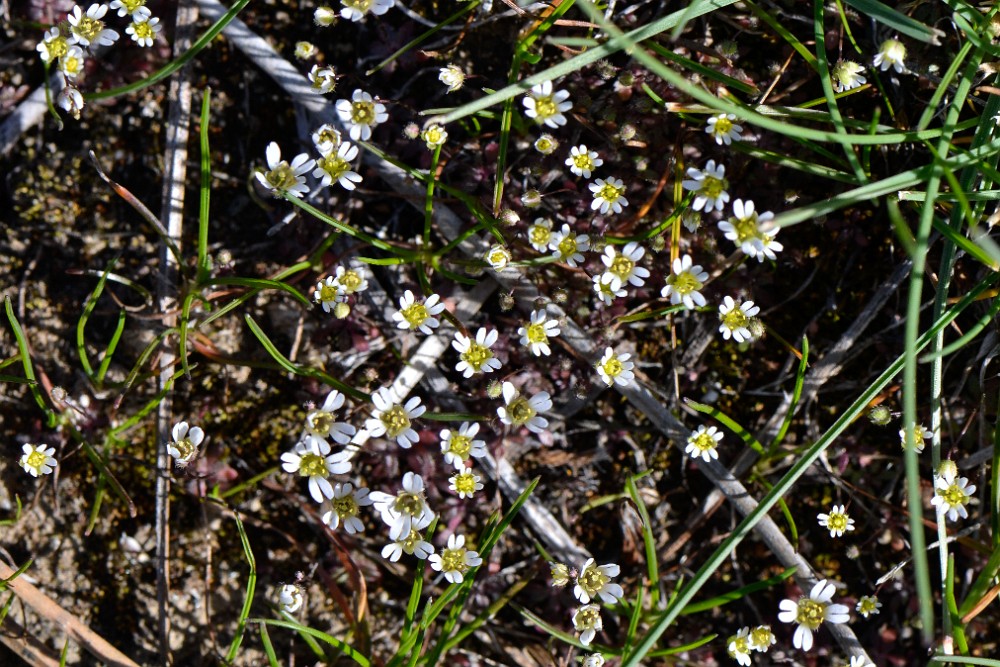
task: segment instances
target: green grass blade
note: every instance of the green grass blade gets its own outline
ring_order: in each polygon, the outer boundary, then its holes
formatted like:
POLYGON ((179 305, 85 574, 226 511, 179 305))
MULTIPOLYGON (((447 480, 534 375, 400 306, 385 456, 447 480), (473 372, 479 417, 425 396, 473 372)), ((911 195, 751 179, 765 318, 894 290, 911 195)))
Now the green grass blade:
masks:
POLYGON ((876 0, 843 0, 863 15, 870 17, 899 33, 906 35, 920 41, 935 45, 940 45, 940 39, 944 34, 941 30, 927 26, 876 0))
POLYGON ((199 219, 197 253, 198 279, 199 283, 207 279, 210 272, 210 262, 208 256, 208 237, 210 213, 211 177, 211 156, 209 140, 211 88, 206 86, 203 95, 200 122, 200 166, 201 172, 199 206, 199 219))
POLYGON ((808 338, 803 336, 800 362, 797 370, 795 383, 792 397, 786 415, 778 432, 768 449, 768 454, 773 453, 783 440, 787 433, 794 415, 796 406, 800 400, 806 372, 808 368, 809 348, 808 338))
POLYGON ((47 427, 51 428, 56 424, 57 418, 55 413, 47 405, 37 381, 29 352, 29 347, 27 339, 14 313, 11 301, 9 296, 5 296, 5 310, 15 338, 27 383, 36 402, 45 415, 47 427))
POLYGON ((102 387, 107 371, 123 332, 126 320, 126 310, 120 310, 117 325, 111 339, 105 349, 96 377, 96 383, 98 387, 102 387))
POLYGON ((626 481, 626 490, 633 503, 639 515, 642 527, 642 532, 647 569, 647 574, 651 587, 651 604, 654 608, 658 605, 659 597, 658 583, 660 579, 658 567, 658 558, 656 550, 656 542, 652 532, 652 526, 646 505, 640 494, 636 485, 634 476, 629 476, 626 481))
POLYGON ((267 655, 270 667, 280 667, 280 663, 277 658, 269 633, 265 624, 257 624, 265 654, 267 655))
POLYGON ((785 569, 781 574, 748 585, 716 597, 696 603, 688 604, 681 612, 681 616, 709 611, 746 597, 758 591, 773 587, 789 578, 795 573, 796 567, 785 569))
POLYGON ((249 622, 290 629, 300 634, 307 635, 330 645, 339 650, 361 667, 370 667, 370 660, 347 643, 328 634, 293 621, 261 618, 252 618, 249 622))
POLYGON ((257 575, 255 558, 244 527, 238 513, 233 510, 233 515, 240 538, 243 551, 249 567, 248 577, 244 601, 238 620, 236 632, 225 659, 228 664, 233 664, 243 640, 255 592, 257 575))

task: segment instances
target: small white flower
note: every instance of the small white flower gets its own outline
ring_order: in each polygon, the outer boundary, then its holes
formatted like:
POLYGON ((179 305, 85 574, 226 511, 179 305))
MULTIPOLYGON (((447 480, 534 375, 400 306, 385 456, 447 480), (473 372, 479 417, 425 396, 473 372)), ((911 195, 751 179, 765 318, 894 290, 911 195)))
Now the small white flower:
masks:
POLYGON ((691 207, 695 211, 704 211, 708 212, 713 209, 721 211, 730 199, 729 193, 725 192, 729 182, 725 179, 725 167, 721 165, 716 166, 715 160, 709 160, 703 171, 692 167, 687 170, 688 180, 682 181, 682 188, 692 191, 696 194, 691 207))
POLYGON ((78 89, 71 85, 66 85, 60 92, 57 98, 57 104, 63 109, 72 115, 76 119, 80 119, 80 113, 84 106, 84 99, 78 89))
POLYGON ((305 176, 315 165, 315 160, 309 158, 308 154, 302 153, 294 158, 291 164, 281 159, 281 151, 276 142, 270 142, 267 147, 266 152, 268 171, 258 170, 255 175, 259 182, 265 187, 269 189, 274 197, 279 198, 285 191, 301 197, 308 192, 305 176))
POLYGON ((418 433, 411 427, 412 420, 420 417, 426 411, 426 407, 422 405, 420 397, 412 397, 403 405, 401 400, 397 400, 394 393, 390 388, 383 387, 372 394, 372 400, 375 407, 371 418, 366 420, 365 427, 372 437, 380 437, 384 435, 389 439, 395 439, 398 445, 404 449, 408 449, 419 440, 418 433))
POLYGON ((140 22, 148 20, 151 15, 151 11, 146 6, 146 0, 113 0, 108 7, 112 10, 118 10, 118 17, 124 17, 129 14, 136 22, 140 22))
POLYGON ((687 454, 694 458, 700 458, 706 462, 711 462, 712 459, 718 459, 717 447, 724 435, 714 426, 707 427, 702 425, 689 436, 685 450, 687 454))
POLYGON ((56 26, 47 31, 44 35, 42 40, 36 46, 36 50, 38 51, 43 62, 49 63, 63 56, 68 50, 71 45, 65 36, 62 35, 58 26, 56 26))
POLYGON ((862 596, 858 601, 856 605, 856 611, 865 618, 867 618, 871 615, 878 615, 883 604, 878 600, 876 596, 862 596))
POLYGON ((543 253, 548 251, 550 243, 553 237, 552 226, 552 221, 547 218, 537 218, 527 231, 527 236, 530 243, 536 250, 543 253))
POLYGON ((50 474, 58 464, 57 460, 53 456, 55 449, 44 444, 35 445, 31 444, 24 444, 22 448, 23 453, 18 463, 27 473, 36 478, 42 475, 50 474))
POLYGON ((616 384, 622 386, 628 386, 634 379, 634 363, 630 361, 631 355, 627 353, 616 354, 612 347, 607 347, 604 354, 595 367, 603 382, 609 386, 616 384))
POLYGON ((606 305, 611 306, 615 298, 621 298, 627 296, 627 291, 621 287, 617 290, 611 290, 611 282, 605 282, 604 279, 605 274, 600 274, 592 277, 594 291, 600 300, 606 305))
POLYGON ((325 312, 330 313, 334 311, 336 304, 345 301, 346 297, 336 279, 332 276, 327 276, 325 279, 318 282, 313 293, 314 300, 321 305, 325 312))
MULTIPOLYGON (((933 434, 930 430, 923 426, 918 424, 911 428, 913 435, 915 449, 919 453, 923 452, 926 440, 932 438, 933 434)), ((905 429, 899 429, 899 435, 902 448, 906 448, 906 433, 905 429)))
POLYGON ((335 10, 332 7, 324 5, 317 8, 314 12, 314 23, 320 27, 328 27, 336 22, 337 14, 335 10))
POLYGON ((353 93, 351 100, 341 99, 336 102, 335 108, 340 119, 349 129, 350 138, 355 141, 366 141, 370 139, 373 128, 389 119, 384 105, 375 101, 370 94, 357 88, 353 93))
POLYGON ((346 268, 342 266, 337 266, 335 277, 337 283, 341 288, 344 293, 348 295, 362 292, 368 289, 369 284, 362 268, 346 268))
POLYGON ((400 310, 392 315, 393 319, 398 323, 398 327, 402 329, 417 330, 429 335, 439 326, 439 320, 435 317, 445 310, 444 304, 440 302, 440 297, 436 294, 431 294, 422 303, 417 303, 411 290, 406 290, 400 300, 400 310))
POLYGON ((687 231, 693 234, 697 232, 701 225, 701 216, 699 212, 688 209, 681 214, 681 222, 687 231))
POLYGON ((294 55, 296 59, 306 60, 315 57, 319 52, 315 45, 307 41, 298 41, 295 45, 294 55))
POLYGON ((318 94, 326 94, 335 90, 337 81, 337 75, 335 69, 331 66, 322 66, 315 64, 311 68, 307 75, 311 85, 311 90, 318 94))
POLYGON ((189 427, 188 422, 182 421, 174 424, 171 431, 172 441, 167 444, 168 454, 175 459, 175 466, 184 467, 191 463, 198 455, 199 448, 205 438, 204 432, 199 426, 189 427))
POLYGON ((854 530, 854 520, 848 516, 844 505, 834 505, 829 513, 821 513, 817 515, 819 525, 829 530, 831 537, 839 538, 843 536, 845 532, 849 532, 854 530))
POLYGON ((548 318, 547 310, 543 308, 539 310, 533 310, 530 316, 530 321, 518 329, 521 344, 527 346, 534 356, 551 355, 551 349, 549 345, 549 338, 558 336, 560 331, 557 320, 548 318))
POLYGON ((599 157, 597 152, 588 149, 586 145, 581 145, 571 148, 570 156, 566 159, 565 164, 570 167, 571 172, 578 176, 585 178, 590 178, 592 171, 603 164, 603 159, 599 157))
POLYGON ((330 124, 323 124, 311 134, 311 138, 316 149, 322 154, 326 154, 334 150, 340 146, 342 140, 340 132, 330 124))
POLYGON ((761 309, 751 301, 745 301, 738 304, 731 296, 726 296, 723 303, 719 307, 720 326, 719 330, 725 340, 732 338, 739 343, 751 341, 753 336, 749 328, 752 318, 758 314, 761 309))
POLYGON ((765 257, 772 260, 776 259, 775 252, 783 250, 783 245, 773 240, 780 228, 774 227, 771 223, 774 217, 773 213, 769 211, 761 213, 756 212, 753 201, 737 199, 733 203, 733 209, 734 215, 727 220, 720 222, 718 226, 726 238, 734 242, 746 256, 755 257, 761 263, 765 257))
POLYGON ((472 458, 484 457, 487 453, 485 441, 474 439, 478 433, 480 427, 478 423, 463 422, 458 430, 444 429, 440 432, 441 448, 445 461, 454 466, 458 471, 466 468, 465 463, 472 458))
POLYGON ((494 244, 489 248, 484 257, 486 261, 494 271, 501 271, 508 265, 512 258, 512 255, 508 249, 502 245, 498 244, 494 244))
POLYGON ((70 27, 70 35, 67 42, 71 45, 78 44, 82 46, 97 45, 112 46, 119 38, 119 33, 106 27, 103 18, 109 9, 107 4, 94 3, 87 10, 85 15, 79 5, 75 5, 72 11, 67 17, 70 27))
POLYGON ((439 70, 439 81, 447 87, 447 93, 451 93, 457 91, 463 86, 466 76, 461 68, 454 64, 450 64, 444 67, 439 70))
POLYGON ((603 630, 603 623, 600 614, 600 607, 595 604, 589 604, 578 609, 574 614, 572 618, 575 630, 580 632, 580 642, 588 647, 595 637, 597 632, 603 630))
POLYGON ((749 636, 749 642, 750 648, 757 652, 767 652, 771 646, 775 644, 777 640, 769 625, 759 625, 751 630, 749 636))
POLYGON ((857 88, 866 83, 866 78, 860 74, 865 70, 861 65, 855 62, 847 60, 840 60, 835 65, 831 73, 831 77, 833 84, 833 89, 838 93, 857 88))
POLYGON ((739 141, 742 137, 742 126, 734 123, 737 117, 733 114, 719 114, 708 119, 705 132, 714 138, 718 145, 730 145, 732 141, 739 141))
POLYGON ((329 438, 340 444, 347 444, 356 433, 355 427, 349 424, 337 421, 334 412, 342 408, 345 403, 345 396, 335 389, 328 393, 322 406, 308 413, 305 420, 305 428, 307 433, 320 438, 329 438))
POLYGON ((140 47, 151 47, 163 26, 159 22, 159 17, 153 17, 146 20, 135 20, 126 28, 126 32, 140 47))
POLYGON ((621 212, 628 205, 628 201, 624 196, 626 189, 622 180, 612 177, 605 179, 596 179, 594 183, 588 185, 594 198, 591 204, 591 210, 598 210, 603 215, 611 211, 616 214, 621 212))
POLYGON ((342 525, 347 533, 352 534, 364 532, 364 525, 359 517, 360 507, 373 505, 373 501, 369 496, 369 490, 364 487, 354 489, 352 483, 335 483, 332 496, 323 505, 321 521, 335 531, 342 525))
POLYGON ((342 18, 356 22, 361 20, 366 14, 370 13, 377 16, 385 14, 394 4, 394 0, 340 0, 344 8, 340 11, 342 18))
POLYGON ((325 439, 307 435, 290 451, 281 455, 282 467, 287 473, 308 477, 308 487, 312 498, 318 503, 322 503, 325 498, 330 498, 333 494, 333 487, 327 478, 331 475, 348 473, 351 468, 348 452, 331 453, 331 446, 325 439))
POLYGON ((534 143, 534 149, 543 155, 549 155, 555 151, 559 146, 559 142, 552 136, 546 133, 541 135, 534 143))
POLYGON ((503 424, 517 428, 523 426, 535 433, 540 433, 548 427, 548 421, 538 413, 552 408, 552 402, 547 392, 540 392, 529 398, 520 395, 511 382, 502 382, 502 394, 506 405, 497 408, 497 412, 503 424))
POLYGON ((638 265, 646 250, 635 242, 629 242, 618 253, 613 245, 607 245, 601 258, 607 270, 602 277, 602 281, 610 283, 610 291, 615 292, 627 283, 637 287, 644 285, 644 279, 650 276, 650 271, 638 265))
POLYGON ((582 667, 603 667, 606 661, 602 654, 597 653, 587 656, 583 659, 582 667))
POLYGON ((468 378, 478 373, 489 373, 499 369, 502 364, 495 356, 491 349, 498 339, 498 330, 488 330, 484 328, 479 328, 474 339, 460 332, 456 332, 452 346, 460 355, 460 360, 456 366, 456 370, 463 373, 464 377, 468 378))
POLYGON ((420 136, 429 150, 435 150, 446 142, 448 134, 444 127, 436 123, 432 123, 421 132, 420 136))
POLYGON ((727 653, 736 660, 738 664, 747 667, 751 664, 750 654, 751 650, 749 639, 750 627, 742 627, 734 636, 730 637, 727 643, 727 653))
POLYGON ((384 547, 381 553, 382 557, 394 562, 398 561, 401 555, 406 552, 409 555, 413 555, 422 560, 426 559, 435 551, 433 545, 423 539, 422 535, 416 530, 411 530, 405 538, 395 541, 384 547))
POLYGON ((673 272, 667 276, 665 286, 661 291, 661 297, 670 297, 672 305, 684 304, 685 308, 690 310, 707 305, 707 300, 700 292, 709 276, 700 265, 694 265, 690 256, 686 254, 681 257, 675 258, 672 266, 673 272))
POLYGON ((624 596, 624 592, 621 586, 611 582, 611 579, 618 576, 621 568, 616 564, 595 565, 595 559, 589 558, 577 574, 577 582, 574 588, 574 594, 580 602, 586 604, 598 598, 608 604, 613 604, 624 596))
POLYGON ((577 234, 571 230, 570 226, 564 223, 561 230, 552 233, 548 245, 549 249, 553 251, 552 256, 574 268, 585 260, 583 253, 590 249, 590 240, 587 234, 577 234))
POLYGON ((469 471, 466 471, 457 473, 449 478, 449 488, 458 495, 462 499, 472 498, 474 494, 484 488, 480 476, 469 471))
POLYGON ((904 72, 905 66, 904 61, 907 53, 907 49, 900 41, 893 39, 889 39, 882 43, 878 53, 874 56, 873 65, 882 71, 886 71, 891 65, 898 74, 904 72))
POLYGON ((332 144, 324 143, 320 149, 322 156, 316 163, 316 168, 313 172, 314 178, 319 178, 321 187, 331 186, 334 181, 348 190, 354 190, 357 184, 363 181, 362 176, 353 170, 351 162, 356 159, 359 153, 358 147, 350 142, 344 142, 334 149, 332 144))
POLYGON ((568 100, 569 94, 566 90, 553 91, 553 85, 550 80, 533 86, 523 101, 526 110, 525 114, 540 124, 544 124, 552 129, 566 124, 567 120, 563 113, 572 109, 572 103, 568 100))
POLYGON ((427 504, 424 493, 424 483, 420 476, 412 472, 406 472, 403 478, 402 489, 395 496, 379 491, 374 491, 369 494, 373 502, 375 510, 380 513, 382 519, 390 528, 390 539, 394 541, 411 534, 411 531, 418 531, 427 527, 436 516, 427 504))
POLYGON ((482 560, 477 551, 465 549, 465 540, 464 536, 452 534, 449 538, 447 548, 443 549, 441 553, 431 555, 428 560, 432 568, 436 571, 443 572, 447 580, 454 584, 461 583, 469 569, 482 564, 482 560))
POLYGON ((304 596, 301 588, 293 584, 285 584, 279 589, 278 600, 278 604, 281 611, 289 614, 293 614, 301 608, 304 602, 304 596))
POLYGON ((953 522, 957 521, 959 517, 968 518, 966 506, 977 489, 976 485, 970 484, 968 478, 962 477, 950 480, 944 477, 937 477, 935 481, 935 494, 931 501, 932 505, 938 508, 939 514, 947 514, 949 520, 953 522))
POLYGON ((847 623, 849 619, 849 608, 844 605, 831 603, 835 588, 833 584, 824 579, 817 582, 811 590, 808 597, 802 596, 797 600, 785 599, 780 602, 779 620, 785 623, 794 623, 798 624, 793 637, 793 646, 809 652, 813 644, 813 634, 824 621, 835 624, 847 623))

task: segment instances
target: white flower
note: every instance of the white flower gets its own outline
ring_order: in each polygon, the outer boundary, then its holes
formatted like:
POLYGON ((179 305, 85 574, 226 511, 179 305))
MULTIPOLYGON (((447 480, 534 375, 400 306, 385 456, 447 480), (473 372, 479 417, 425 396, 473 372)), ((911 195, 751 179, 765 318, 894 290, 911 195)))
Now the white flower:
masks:
POLYGON ((817 515, 819 525, 830 530, 830 537, 842 537, 845 532, 849 532, 854 530, 854 520, 848 516, 844 505, 834 505, 829 514, 825 513, 821 513, 817 515))
POLYGON ((612 292, 616 291, 627 283, 637 287, 644 284, 644 279, 650 276, 650 271, 638 265, 646 250, 635 242, 629 242, 622 249, 620 253, 616 252, 615 247, 611 245, 607 245, 601 258, 607 270, 602 277, 602 281, 610 283, 610 288, 612 292))
POLYGON ((71 85, 66 85, 60 92, 57 98, 57 104, 75 118, 79 120, 80 112, 84 106, 84 100, 79 90, 71 85))
POLYGON ((694 458, 702 458, 705 462, 709 462, 713 459, 718 459, 717 447, 724 435, 714 426, 707 427, 702 425, 688 437, 687 444, 685 452, 694 458))
POLYGON ((841 624, 849 621, 849 608, 841 604, 830 604, 836 587, 824 579, 817 582, 812 588, 808 597, 802 596, 797 600, 785 599, 780 602, 779 620, 785 623, 798 623, 793 638, 793 646, 809 652, 813 644, 813 634, 824 621, 835 624, 841 624))
POLYGON ((466 461, 473 457, 477 458, 485 456, 487 452, 485 441, 473 439, 478 433, 480 427, 478 423, 463 422, 457 431, 449 429, 444 429, 440 432, 441 448, 445 461, 459 470, 464 470, 466 461))
POLYGON ((135 19, 126 29, 126 33, 141 47, 151 47, 162 28, 158 17, 153 17, 146 20, 135 19))
POLYGON ((356 433, 355 427, 349 424, 337 421, 334 412, 342 408, 345 403, 345 396, 335 389, 328 393, 321 407, 308 413, 305 420, 305 428, 307 433, 320 438, 330 438, 340 444, 347 444, 356 433))
POLYGON ((151 11, 146 6, 146 0, 113 0, 108 7, 112 10, 118 10, 118 17, 124 17, 129 14, 136 22, 140 22, 148 20, 151 15, 151 11))
POLYGON ((866 78, 860 75, 865 70, 861 65, 855 62, 847 60, 840 60, 835 65, 831 73, 831 77, 833 84, 833 89, 838 93, 857 88, 866 83, 866 78))
POLYGON ((429 150, 435 150, 446 142, 448 134, 444 127, 436 123, 432 123, 421 132, 420 136, 429 150))
POLYGON ((329 6, 323 5, 314 10, 314 23, 320 27, 327 27, 335 23, 337 15, 334 9, 329 6))
POLYGON ((752 318, 758 314, 761 309, 751 301, 745 301, 738 304, 731 296, 726 296, 723 303, 719 307, 720 326, 719 330, 725 340, 734 339, 739 343, 753 340, 753 335, 749 328, 752 318))
POLYGON ((304 602, 304 596, 301 588, 293 584, 285 584, 279 589, 278 602, 280 610, 289 614, 293 614, 301 608, 304 602))
POLYGON ((714 138, 719 146, 725 144, 729 146, 733 140, 741 140, 742 126, 734 123, 737 117, 733 114, 719 114, 708 119, 705 132, 714 138))
POLYGON ((466 471, 457 473, 449 478, 449 488, 458 495, 461 499, 472 498, 474 494, 484 488, 480 476, 469 471, 466 471))
POLYGON ((587 647, 595 637, 597 632, 603 629, 603 624, 600 614, 600 606, 593 604, 580 607, 574 614, 572 618, 575 630, 580 631, 580 642, 587 647))
POLYGON ((882 71, 886 71, 890 66, 894 68, 897 73, 902 73, 905 68, 904 62, 907 52, 906 48, 900 41, 893 39, 889 39, 882 43, 878 53, 874 56, 873 65, 882 71))
POLYGON ((329 313, 333 311, 337 303, 344 302, 346 298, 335 278, 328 275, 325 279, 318 282, 313 294, 315 301, 320 304, 325 312, 329 313))
POLYGON ((605 659, 602 655, 598 653, 594 653, 587 656, 583 659, 582 667, 602 667, 606 663, 605 659))
POLYGON ((281 151, 276 142, 270 142, 266 149, 268 171, 257 170, 256 175, 259 182, 265 187, 269 189, 274 197, 280 197, 285 191, 300 197, 308 192, 305 176, 315 165, 315 161, 306 154, 302 153, 296 156, 291 164, 281 159, 281 151))
POLYGON ((336 270, 336 281, 346 295, 355 294, 368 290, 369 284, 362 268, 346 268, 342 266, 338 266, 336 270))
POLYGON ((772 260, 776 258, 775 252, 783 249, 783 245, 773 240, 780 229, 770 224, 774 217, 773 212, 756 213, 753 201, 737 199, 733 203, 733 216, 718 224, 719 229, 724 232, 725 237, 735 243, 743 253, 750 257, 754 257, 761 263, 765 257, 772 260))
POLYGON ((350 534, 364 532, 364 526, 359 517, 360 507, 373 505, 373 501, 369 496, 369 490, 363 486, 354 490, 352 483, 335 483, 332 496, 324 503, 321 518, 322 522, 334 530, 343 525, 345 531, 350 534))
POLYGON ((502 245, 498 244, 494 244, 489 248, 484 257, 486 261, 494 271, 502 271, 512 259, 512 255, 508 249, 502 245))
POLYGON ((602 380, 609 386, 616 384, 623 386, 629 385, 634 379, 634 363, 630 361, 631 355, 627 353, 616 354, 612 347, 607 347, 603 356, 596 365, 596 369, 602 380))
POLYGON ((672 267, 673 271, 666 279, 666 285, 661 291, 661 297, 670 297, 671 303, 675 305, 683 303, 685 307, 690 310, 707 305, 707 301, 699 290, 703 287, 709 276, 700 265, 694 265, 690 256, 686 254, 674 259, 672 267))
POLYGON ((58 464, 57 460, 52 456, 55 452, 55 447, 48 447, 44 444, 35 445, 29 444, 24 444, 22 448, 23 453, 18 462, 21 467, 33 477, 50 474, 58 464))
POLYGON ((461 68, 454 64, 450 64, 444 67, 439 70, 439 81, 447 87, 447 93, 451 93, 457 91, 463 86, 465 79, 465 74, 461 68))
POLYGON ((727 645, 727 653, 736 660, 738 664, 746 667, 752 664, 750 656, 751 649, 749 641, 750 627, 743 627, 733 636, 729 638, 727 645))
MULTIPOLYGON (((925 445, 925 440, 932 438, 933 433, 922 425, 916 425, 911 428, 913 435, 915 449, 919 453, 923 452, 925 445)), ((905 429, 899 429, 899 435, 902 448, 906 448, 906 433, 905 429)))
POLYGON ((607 179, 597 179, 587 187, 592 191, 594 199, 591 204, 591 210, 598 210, 602 214, 607 214, 609 210, 616 214, 621 212, 629 204, 624 195, 626 189, 622 180, 611 177, 607 179))
POLYGON ((371 138, 372 129, 389 119, 384 105, 374 101, 371 95, 357 88, 353 93, 351 100, 341 99, 336 102, 335 108, 340 119, 349 129, 350 138, 355 141, 366 141, 371 138))
POLYGON ((767 652, 771 646, 775 644, 777 640, 769 625, 759 625, 751 630, 749 636, 749 644, 751 649, 758 652, 767 652))
POLYGON ((728 182, 725 178, 725 167, 721 165, 716 166, 715 160, 708 160, 704 171, 692 167, 687 170, 688 180, 682 182, 683 188, 694 192, 695 196, 691 208, 696 211, 704 210, 708 212, 713 209, 721 211, 731 198, 726 190, 728 182))
POLYGON ((359 21, 368 13, 375 15, 384 15, 394 4, 394 0, 340 0, 344 8, 340 11, 342 18, 357 22, 359 21))
POLYGON ((439 327, 439 321, 435 316, 444 311, 445 307, 437 294, 431 294, 421 303, 417 303, 413 294, 410 290, 406 290, 400 300, 400 310, 392 315, 393 319, 398 323, 398 327, 402 329, 419 330, 425 334, 431 334, 433 329, 439 327))
POLYGON ((537 218, 527 231, 527 236, 530 244, 538 251, 543 253, 548 251, 550 243, 553 237, 552 226, 552 221, 547 218, 537 218))
POLYGON ((681 222, 685 228, 692 234, 697 232, 701 225, 701 216, 699 212, 688 209, 681 214, 681 222))
POLYGON ((447 548, 443 549, 441 553, 431 555, 428 560, 432 568, 436 571, 443 572, 447 580, 453 584, 462 583, 464 576, 470 568, 481 564, 482 560, 477 551, 465 549, 465 537, 452 534, 449 538, 447 548))
POLYGON ((559 146, 559 142, 552 136, 546 133, 541 135, 534 143, 534 148, 543 155, 549 155, 555 151, 559 146))
POLYGON ((937 477, 935 481, 935 494, 930 503, 938 508, 940 514, 947 514, 949 520, 953 522, 957 521, 959 517, 968 518, 968 513, 965 507, 970 501, 977 488, 976 485, 969 484, 967 478, 963 477, 950 480, 944 477, 937 477))
POLYGON ((313 172, 313 176, 320 179, 321 188, 336 182, 347 190, 354 190, 357 183, 363 182, 362 176, 353 170, 351 163, 359 154, 359 148, 350 142, 344 142, 334 149, 332 144, 324 143, 320 150, 322 156, 316 163, 316 168, 313 172))
POLYGON ((167 444, 168 454, 175 459, 175 464, 179 467, 185 467, 198 456, 199 447, 205 438, 204 432, 199 426, 189 427, 188 422, 182 421, 174 424, 171 431, 172 441, 167 444))
POLYGON ((83 72, 85 61, 84 51, 78 46, 69 46, 67 51, 63 56, 59 58, 58 65, 61 72, 69 79, 74 79, 83 72))
POLYGON ((615 298, 625 297, 627 293, 625 289, 620 287, 618 290, 612 290, 610 282, 604 282, 603 278, 605 274, 600 274, 592 277, 593 285, 594 290, 600 300, 606 305, 611 305, 615 298))
POLYGON ((583 253, 590 249, 590 240, 587 234, 574 234, 569 225, 564 223, 560 231, 552 232, 548 246, 553 252, 552 256, 574 268, 585 260, 583 253))
POLYGON ((318 94, 324 94, 329 93, 335 90, 337 81, 337 77, 335 69, 330 66, 322 66, 315 64, 311 68, 307 75, 311 85, 311 90, 318 94))
POLYGON ((58 26, 52 28, 44 34, 43 39, 36 46, 36 50, 39 52, 43 62, 49 63, 61 57, 67 53, 70 45, 66 37, 62 35, 58 26))
POLYGON ((436 516, 427 504, 424 493, 424 483, 420 476, 412 472, 406 472, 402 482, 403 489, 393 496, 380 491, 374 491, 370 493, 376 511, 380 513, 382 519, 390 528, 390 539, 394 541, 427 527, 436 516))
POLYGON ((395 439, 401 448, 408 449, 419 440, 418 434, 411 426, 411 420, 418 418, 426 411, 426 407, 422 405, 420 397, 412 397, 404 404, 395 398, 394 392, 390 388, 382 387, 371 395, 375 408, 372 413, 372 417, 366 420, 365 427, 372 437, 380 437, 384 435, 389 439, 395 439))
POLYGON ((539 433, 546 429, 549 421, 537 413, 551 409, 552 403, 548 392, 540 392, 529 398, 522 397, 510 382, 502 382, 502 394, 506 405, 497 408, 497 412, 503 424, 515 427, 523 426, 535 433, 539 433))
POLYGON ((599 157, 597 152, 588 149, 586 145, 582 144, 571 149, 570 156, 566 159, 565 164, 570 167, 571 172, 584 178, 590 178, 592 171, 603 164, 603 159, 599 157))
POLYGON ((331 454, 331 446, 325 439, 307 435, 290 450, 281 456, 283 470, 291 474, 297 473, 301 476, 307 477, 310 494, 317 503, 322 503, 324 498, 333 496, 333 487, 327 478, 333 474, 346 474, 351 468, 348 451, 331 454))
POLYGON ((67 17, 70 27, 70 35, 68 39, 69 45, 78 44, 82 46, 97 45, 111 46, 119 37, 119 33, 106 27, 103 18, 108 10, 108 5, 95 3, 87 9, 85 16, 80 5, 75 5, 72 11, 67 17))
POLYGON ((456 332, 452 346, 460 355, 460 360, 456 366, 456 370, 463 373, 464 377, 468 378, 477 373, 489 373, 499 369, 502 364, 494 355, 491 349, 498 339, 498 330, 490 330, 480 327, 474 339, 460 332, 456 332))
POLYGON ((553 85, 550 80, 533 86, 523 101, 526 110, 525 114, 540 124, 544 123, 547 127, 556 128, 566 124, 567 120, 563 113, 572 109, 572 103, 568 100, 569 94, 566 90, 553 91, 553 85))
POLYGON ((324 124, 311 134, 311 138, 317 150, 322 154, 327 154, 340 146, 342 140, 340 132, 330 124, 324 124))
POLYGON ((867 618, 871 615, 878 615, 883 604, 878 600, 876 596, 862 596, 858 601, 856 605, 856 611, 865 618, 867 618))
POLYGON ((307 41, 298 41, 295 45, 294 56, 298 59, 305 60, 316 56, 319 52, 315 45, 307 41))
POLYGON ((382 557, 394 562, 398 561, 403 552, 409 555, 413 555, 422 560, 434 553, 434 547, 429 542, 425 541, 420 533, 416 530, 411 530, 405 538, 395 541, 384 547, 381 553, 382 557))
POLYGON ((624 592, 621 586, 610 580, 620 574, 620 567, 616 564, 608 564, 597 566, 594 559, 590 558, 585 563, 577 576, 577 582, 574 588, 574 594, 581 603, 586 604, 593 600, 600 598, 604 603, 613 604, 624 596, 624 592))
POLYGON ((559 323, 554 319, 548 318, 546 308, 540 310, 533 310, 530 316, 530 321, 518 329, 521 344, 527 346, 533 355, 538 356, 551 354, 548 338, 560 335, 559 323))

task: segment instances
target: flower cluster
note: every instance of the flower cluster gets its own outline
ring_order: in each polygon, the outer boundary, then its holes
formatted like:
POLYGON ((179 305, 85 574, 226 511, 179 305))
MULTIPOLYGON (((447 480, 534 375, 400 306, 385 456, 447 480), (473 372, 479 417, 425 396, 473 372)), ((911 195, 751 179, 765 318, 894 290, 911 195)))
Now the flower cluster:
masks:
POLYGON ((350 313, 350 307, 347 302, 349 298, 366 290, 369 285, 364 269, 359 266, 346 268, 342 266, 337 267, 334 275, 329 275, 319 281, 314 289, 313 296, 315 302, 321 306, 325 312, 334 314, 339 320, 344 318, 350 313))
MULTIPOLYGON (((584 645, 590 645, 598 632, 603 631, 603 623, 599 601, 605 604, 614 604, 624 597, 624 591, 621 586, 611 580, 620 574, 620 567, 616 564, 597 565, 595 559, 589 558, 579 570, 572 569, 565 564, 556 562, 549 563, 552 574, 552 585, 561 588, 569 584, 571 580, 575 580, 573 591, 575 597, 582 605, 572 614, 572 622, 576 631, 580 633, 580 642, 584 645)), ((593 663, 599 665, 604 663, 603 656, 596 656, 601 659, 593 663)), ((587 660, 592 660, 595 656, 590 656, 587 660)))
POLYGON ((769 625, 760 625, 753 628, 747 626, 742 628, 734 635, 729 637, 727 641, 727 652, 732 658, 745 667, 751 665, 751 652, 765 653, 776 643, 776 639, 769 625))

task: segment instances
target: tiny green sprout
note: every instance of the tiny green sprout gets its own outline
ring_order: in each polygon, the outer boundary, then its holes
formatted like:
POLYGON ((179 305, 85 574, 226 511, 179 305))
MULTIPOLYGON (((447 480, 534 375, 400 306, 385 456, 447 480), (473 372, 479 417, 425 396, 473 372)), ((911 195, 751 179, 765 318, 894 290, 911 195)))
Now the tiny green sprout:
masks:
POLYGON ((878 426, 886 426, 892 421, 892 414, 888 407, 881 405, 873 406, 868 414, 869 421, 878 426))

